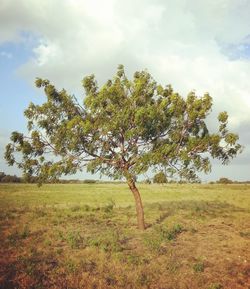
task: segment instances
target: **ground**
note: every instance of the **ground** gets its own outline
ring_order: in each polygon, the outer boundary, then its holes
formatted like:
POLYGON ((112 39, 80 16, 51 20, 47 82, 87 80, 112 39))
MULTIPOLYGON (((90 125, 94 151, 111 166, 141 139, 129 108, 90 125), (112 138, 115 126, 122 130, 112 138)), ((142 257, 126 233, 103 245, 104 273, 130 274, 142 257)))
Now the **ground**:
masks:
POLYGON ((54 288, 66 289, 89 288, 118 288, 193 289, 242 289, 250 288, 250 248, 249 244, 250 236, 250 185, 186 185, 182 184, 156 185, 138 185, 141 192, 144 205, 147 230, 143 232, 137 230, 133 196, 125 184, 67 184, 44 185, 40 188, 35 185, 17 184, 0 184, 0 288, 54 288))

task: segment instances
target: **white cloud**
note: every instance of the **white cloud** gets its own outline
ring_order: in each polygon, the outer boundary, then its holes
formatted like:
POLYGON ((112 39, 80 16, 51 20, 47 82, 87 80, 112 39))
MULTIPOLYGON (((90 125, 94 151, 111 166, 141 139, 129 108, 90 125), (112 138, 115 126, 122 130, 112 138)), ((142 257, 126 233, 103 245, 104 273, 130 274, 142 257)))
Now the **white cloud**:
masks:
POLYGON ((43 66, 49 63, 50 59, 53 59, 59 56, 60 58, 60 50, 56 44, 54 43, 49 43, 49 42, 45 40, 41 40, 38 42, 40 42, 38 46, 33 49, 35 56, 34 61, 35 59, 35 63, 39 66, 43 66))
POLYGON ((8 59, 10 59, 14 56, 10 53, 5 51, 1 51, 0 54, 1 57, 4 57, 8 59))

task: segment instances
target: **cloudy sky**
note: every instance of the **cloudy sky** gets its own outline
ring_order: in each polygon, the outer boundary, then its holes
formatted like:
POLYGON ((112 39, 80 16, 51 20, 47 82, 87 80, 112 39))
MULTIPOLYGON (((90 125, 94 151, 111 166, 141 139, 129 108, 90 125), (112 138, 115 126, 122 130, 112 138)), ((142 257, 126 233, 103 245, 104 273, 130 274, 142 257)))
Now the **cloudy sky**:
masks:
MULTIPOLYGON (((203 180, 215 180, 222 176, 237 180, 250 180, 250 6, 250 0, 125 0, 0 0, 0 147, 0 171, 20 175, 17 169, 8 167, 3 158, 4 148, 8 141, 10 133, 15 130, 25 131, 27 126, 22 112, 30 102, 40 103, 44 100, 42 93, 33 86, 36 77, 49 78, 59 88, 63 87, 80 97, 84 95, 81 89, 81 78, 93 72, 101 83, 113 76, 119 63, 124 64, 129 76, 135 71, 146 68, 160 84, 172 84, 175 90, 184 96, 193 89, 200 95, 208 91, 214 100, 213 110, 209 121, 214 128, 217 112, 227 110, 230 116, 229 125, 232 131, 239 133, 241 142, 245 147, 244 152, 228 166, 224 167, 215 161, 210 175, 202 176, 203 180)), ((89 176, 84 174, 83 178, 89 176)))

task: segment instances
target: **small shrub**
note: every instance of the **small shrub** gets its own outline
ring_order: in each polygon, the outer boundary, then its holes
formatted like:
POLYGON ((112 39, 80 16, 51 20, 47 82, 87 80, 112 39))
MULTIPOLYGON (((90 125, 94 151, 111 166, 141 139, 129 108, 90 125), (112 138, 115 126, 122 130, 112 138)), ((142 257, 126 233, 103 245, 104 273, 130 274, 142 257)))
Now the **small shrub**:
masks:
POLYGON ((87 179, 82 182, 85 184, 94 184, 98 182, 95 180, 89 179, 87 179))
POLYGON ((198 262, 193 265, 193 270, 198 273, 199 272, 204 272, 204 267, 205 267, 203 262, 198 262))

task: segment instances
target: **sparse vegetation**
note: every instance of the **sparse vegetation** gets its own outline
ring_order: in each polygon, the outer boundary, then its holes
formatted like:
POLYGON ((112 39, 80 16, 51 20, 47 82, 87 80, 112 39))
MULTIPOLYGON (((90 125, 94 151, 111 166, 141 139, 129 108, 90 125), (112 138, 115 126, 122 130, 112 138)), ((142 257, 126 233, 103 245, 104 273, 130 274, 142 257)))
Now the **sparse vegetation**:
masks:
POLYGON ((169 182, 168 181, 166 175, 165 176, 164 171, 163 173, 162 171, 158 173, 154 176, 153 181, 155 183, 161 184, 169 182))
POLYGON ((193 265, 193 269, 196 273, 203 272, 204 272, 204 268, 205 268, 204 264, 201 260, 200 262, 198 262, 193 265))
POLYGON ((0 184, 0 288, 60 288, 64 289, 69 288, 126 288, 182 288, 187 284, 193 289, 245 289, 249 272, 248 258, 249 254, 249 199, 250 187, 246 185, 231 185, 167 184, 163 186, 154 184, 138 184, 145 204, 145 214, 148 221, 146 231, 141 232, 136 229, 136 222, 132 196, 128 192, 125 184, 53 184, 41 186, 22 184, 0 184))

